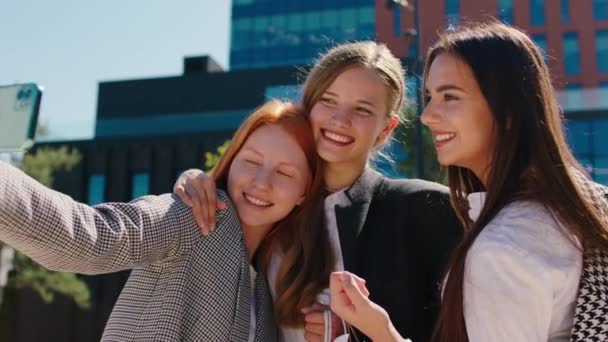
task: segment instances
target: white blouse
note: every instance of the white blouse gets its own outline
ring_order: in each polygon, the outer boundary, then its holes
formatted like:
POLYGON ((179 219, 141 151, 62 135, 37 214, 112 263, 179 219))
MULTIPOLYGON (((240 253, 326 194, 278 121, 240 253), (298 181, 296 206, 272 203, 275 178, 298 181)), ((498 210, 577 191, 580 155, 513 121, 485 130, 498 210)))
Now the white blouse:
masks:
MULTIPOLYGON (((350 204, 350 201, 346 195, 345 189, 331 194, 324 200, 325 226, 328 231, 328 235, 331 247, 334 253, 335 261, 334 271, 339 271, 344 270, 343 260, 340 243, 336 217, 335 210, 336 205, 344 206, 350 204)), ((273 299, 276 299, 276 281, 278 269, 281 263, 282 255, 274 253, 271 257, 268 269, 268 282, 273 299)), ((304 329, 297 329, 280 326, 279 341, 290 342, 305 342, 304 333, 304 329)), ((326 305, 330 304, 329 288, 325 290, 317 296, 317 302, 326 305)))
MULTIPOLYGON (((467 256, 464 277, 464 314, 469 340, 473 342, 528 341, 569 341, 571 332, 579 282, 582 269, 582 254, 576 239, 568 235, 563 227, 541 203, 526 201, 520 201, 508 205, 487 225, 474 242, 467 256)), ((485 198, 484 192, 469 195, 470 210, 469 215, 473 220, 477 219, 485 198)))

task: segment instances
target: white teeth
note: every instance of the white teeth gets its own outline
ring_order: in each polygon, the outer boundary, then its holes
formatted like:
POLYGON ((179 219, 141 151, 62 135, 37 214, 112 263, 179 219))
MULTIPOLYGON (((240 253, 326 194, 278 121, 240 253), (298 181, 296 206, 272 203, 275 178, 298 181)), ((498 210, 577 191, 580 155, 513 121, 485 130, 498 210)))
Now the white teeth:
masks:
POLYGON ((245 194, 246 199, 252 203, 259 206, 268 206, 272 205, 272 203, 259 199, 247 194, 245 194))
POLYGON ((344 143, 348 143, 352 141, 353 139, 349 137, 336 134, 328 131, 325 131, 323 132, 325 136, 333 140, 344 143))
POLYGON ((447 133, 445 134, 436 135, 435 137, 435 141, 440 142, 448 140, 453 138, 457 134, 453 133, 447 133))

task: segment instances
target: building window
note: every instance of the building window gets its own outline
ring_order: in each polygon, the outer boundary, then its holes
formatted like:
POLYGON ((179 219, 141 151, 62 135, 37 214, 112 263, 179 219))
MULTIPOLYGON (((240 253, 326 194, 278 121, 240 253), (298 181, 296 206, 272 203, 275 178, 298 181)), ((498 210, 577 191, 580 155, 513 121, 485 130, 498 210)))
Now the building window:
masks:
POLYGON ((459 25, 460 17, 460 0, 445 0, 446 16, 446 21, 448 26, 457 26, 459 25))
POLYGON ((530 18, 532 26, 541 26, 545 25, 545 7, 544 0, 530 0, 529 4, 530 8, 530 18))
POLYGON ((94 205, 105 202, 105 175, 101 174, 93 174, 89 177, 88 184, 87 203, 90 205, 94 205))
POLYGON ((598 72, 608 72, 608 30, 602 30, 596 32, 596 48, 597 54, 598 72))
POLYGON ((298 85, 277 85, 275 86, 268 86, 265 90, 265 94, 266 100, 273 100, 273 99, 297 102, 301 95, 301 87, 298 85))
POLYGON ((581 67, 579 49, 578 34, 573 32, 569 33, 565 33, 563 37, 564 64, 565 68, 565 75, 576 75, 581 73, 581 67))
POLYGON ((596 20, 608 20, 608 0, 593 0, 593 10, 594 16, 596 20))
POLYGON ((568 23, 570 20, 569 4, 569 0, 561 0, 560 3, 561 19, 562 23, 568 23))
POLYGON ((512 24, 514 19, 513 18, 513 0, 498 0, 498 5, 499 17, 500 21, 510 24, 512 24))
POLYGON ((134 173, 132 179, 131 194, 132 198, 136 198, 144 196, 149 194, 149 173, 134 173))
POLYGON ((401 6, 397 5, 394 5, 393 10, 393 34, 396 38, 401 36, 401 6))
POLYGON ((592 138, 593 150, 592 149, 594 163, 593 174, 594 180, 601 184, 608 185, 608 151, 605 146, 608 146, 608 134, 604 133, 608 131, 608 120, 602 119, 593 121, 593 134, 592 138))
POLYGON ((535 34, 531 36, 531 37, 534 42, 537 46, 542 52, 544 57, 546 61, 547 57, 547 43, 546 36, 543 34, 535 34))
POLYGON ((579 83, 569 82, 571 83, 566 84, 566 89, 575 90, 577 90, 582 89, 582 85, 579 83))

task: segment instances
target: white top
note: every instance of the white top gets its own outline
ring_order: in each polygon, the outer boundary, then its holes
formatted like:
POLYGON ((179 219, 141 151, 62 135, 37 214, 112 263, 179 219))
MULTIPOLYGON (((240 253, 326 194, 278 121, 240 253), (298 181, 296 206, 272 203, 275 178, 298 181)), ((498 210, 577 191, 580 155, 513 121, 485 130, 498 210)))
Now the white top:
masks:
MULTIPOLYGON (((464 278, 464 316, 470 342, 501 341, 519 341, 540 342, 569 341, 571 332, 579 282, 582 269, 582 253, 577 247, 578 243, 575 238, 570 238, 561 225, 544 206, 536 202, 520 201, 508 205, 485 227, 473 244, 467 256, 464 278)), ((470 210, 469 215, 473 221, 477 219, 485 198, 484 192, 469 195, 470 210)))
POLYGON ((252 342, 255 340, 256 324, 256 304, 255 297, 254 292, 255 294, 255 288, 257 273, 254 267, 250 264, 250 278, 251 290, 252 296, 251 294, 250 315, 250 328, 249 333, 248 342, 252 342))
MULTIPOLYGON (((346 195, 345 190, 341 190, 330 195, 324 200, 325 222, 325 226, 328 231, 328 235, 331 247, 334 252, 335 262, 334 271, 344 270, 343 260, 340 243, 335 210, 335 206, 339 204, 341 206, 350 204, 350 201, 346 195)), ((280 265, 282 257, 279 253, 273 253, 268 268, 268 282, 273 299, 276 299, 276 280, 278 269, 280 265)), ((284 327, 279 327, 279 342, 305 342, 304 333, 304 329, 299 329, 284 327)), ((329 289, 326 289, 317 296, 317 302, 326 305, 330 305, 329 289)))

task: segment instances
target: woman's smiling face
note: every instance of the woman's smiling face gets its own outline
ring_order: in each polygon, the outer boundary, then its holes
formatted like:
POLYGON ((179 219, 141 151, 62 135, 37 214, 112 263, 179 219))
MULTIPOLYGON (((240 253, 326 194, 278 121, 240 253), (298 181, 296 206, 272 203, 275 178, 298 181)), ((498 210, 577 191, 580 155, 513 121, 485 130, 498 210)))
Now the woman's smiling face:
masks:
POLYGON ((431 64, 425 84, 425 93, 427 104, 421 117, 422 123, 431 129, 439 163, 445 166, 453 165, 471 169, 484 183, 490 166, 495 143, 494 125, 495 121, 491 110, 478 84, 470 67, 460 57, 447 53, 443 53, 436 57, 431 64))
POLYGON ((319 156, 329 164, 335 163, 360 167, 366 163, 371 151, 381 143, 394 127, 388 114, 388 96, 387 89, 382 79, 374 70, 362 67, 352 67, 341 73, 331 84, 312 108, 310 115, 311 122, 319 156))

